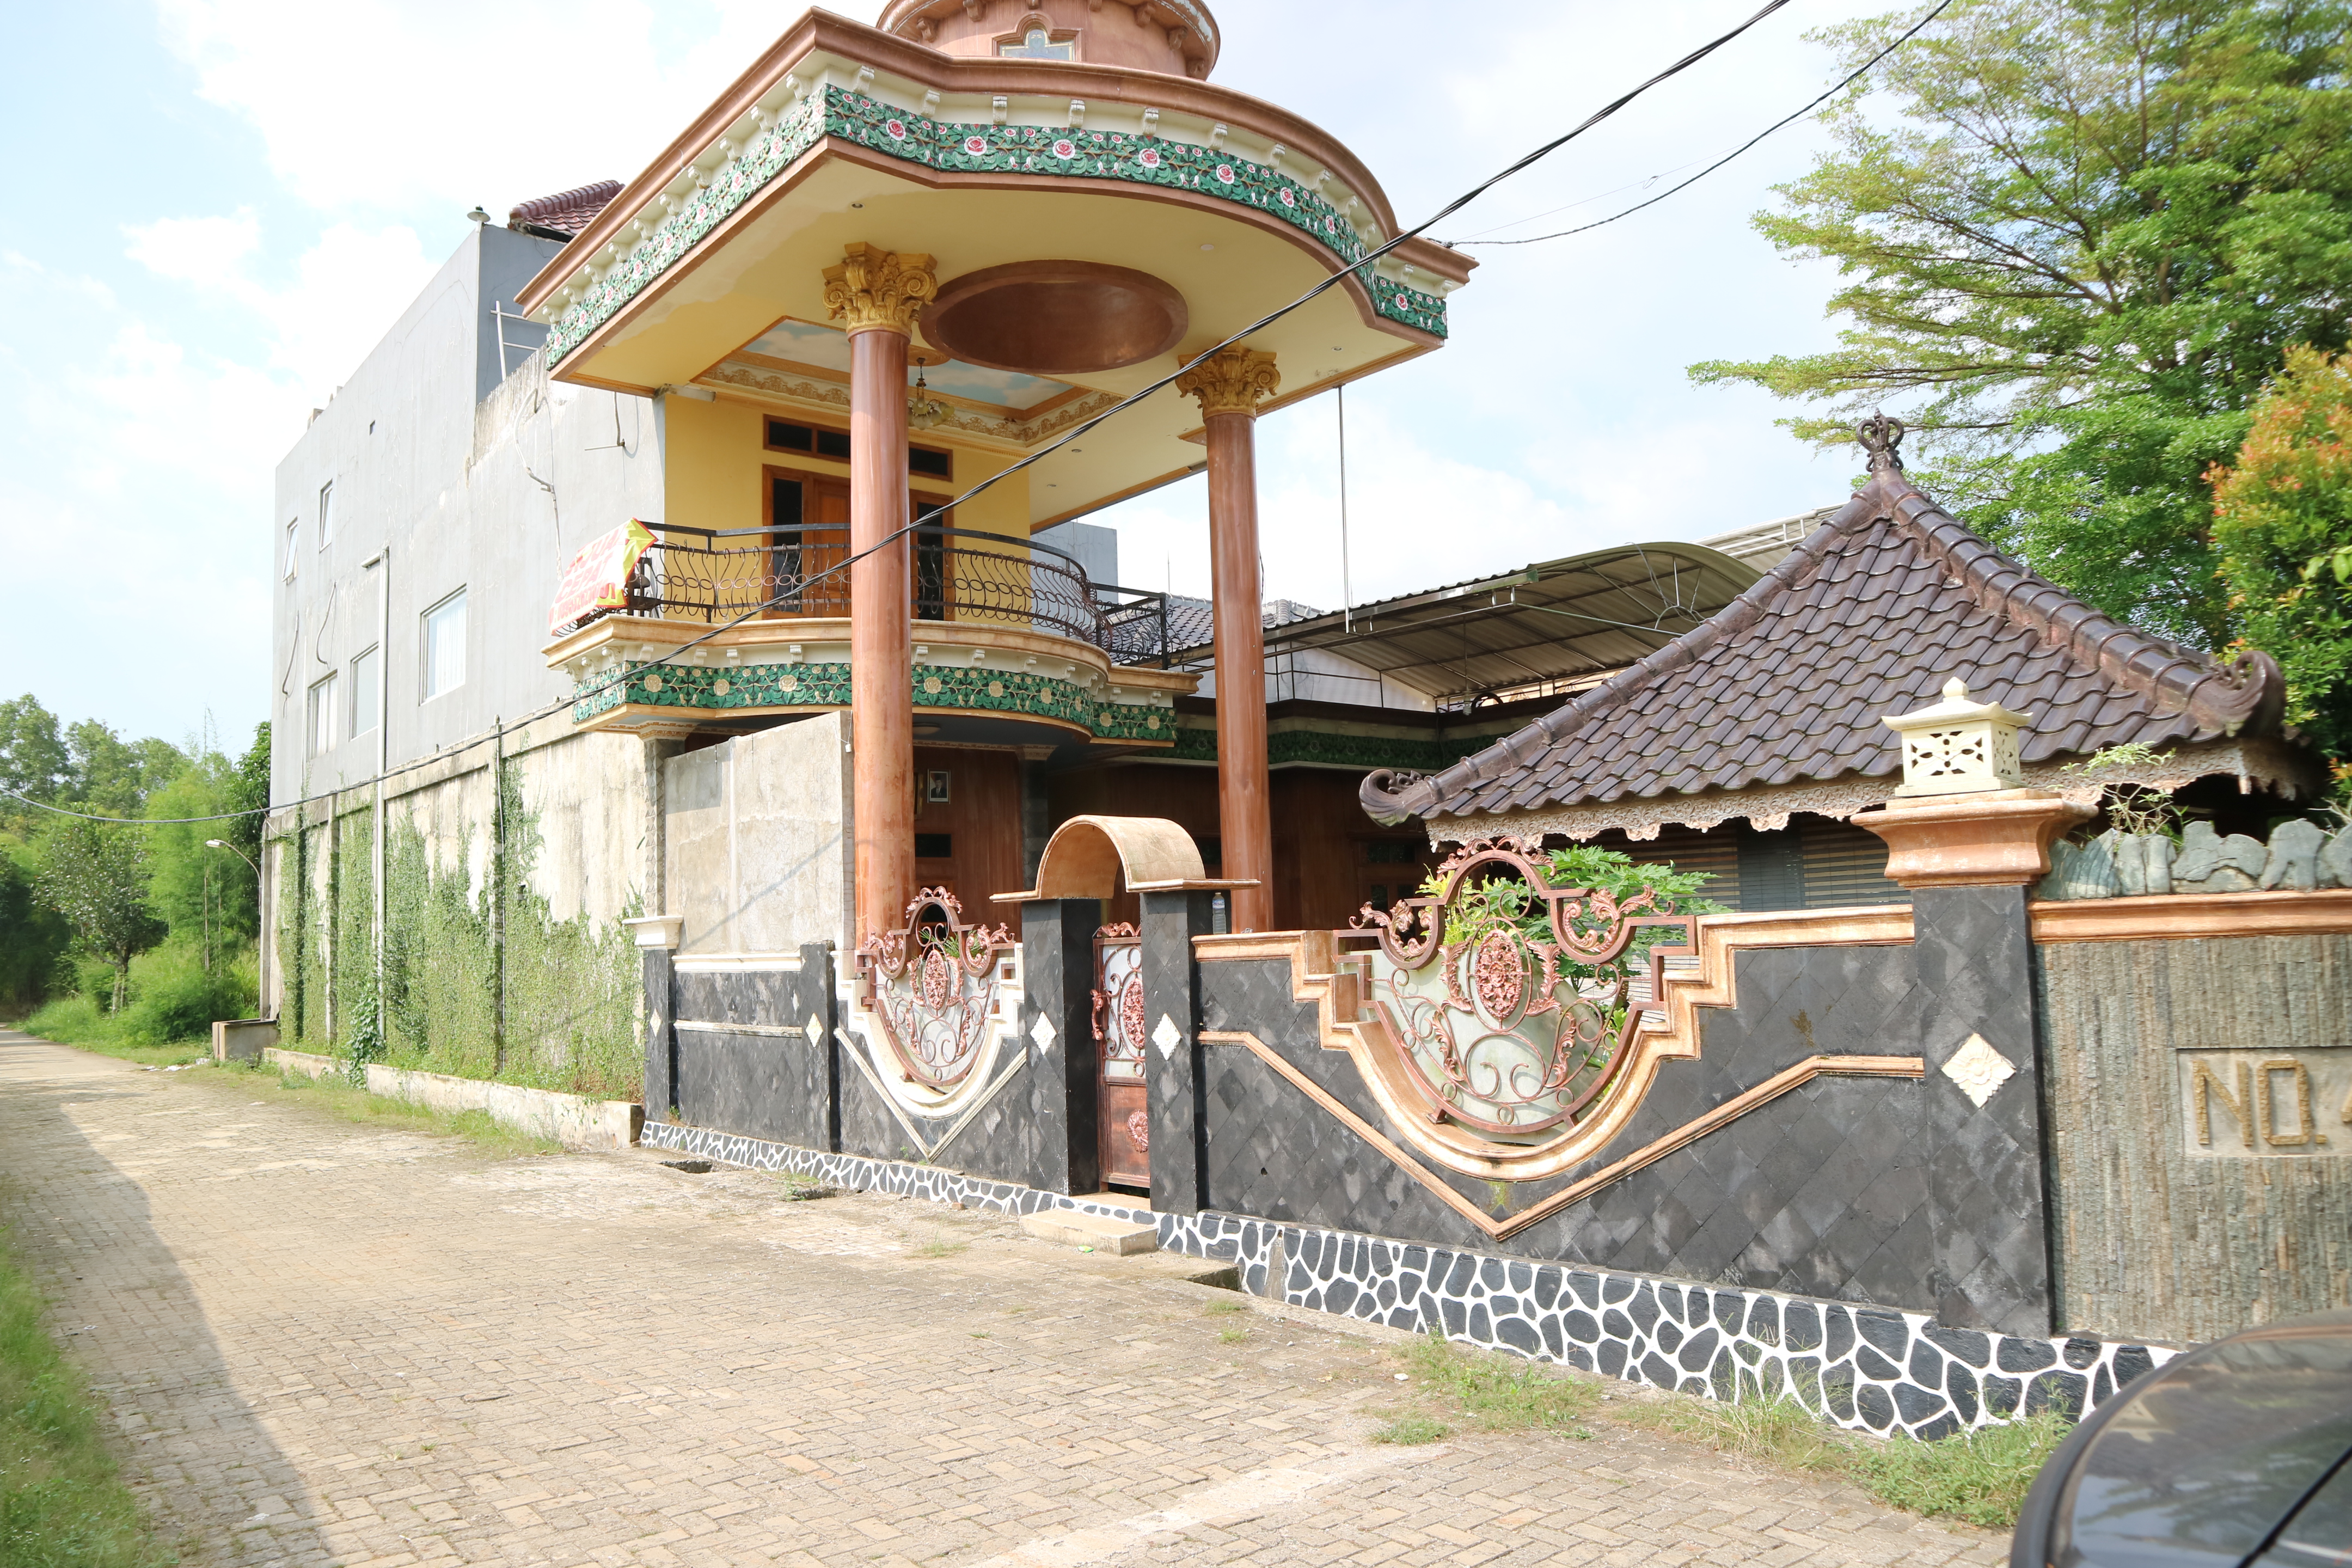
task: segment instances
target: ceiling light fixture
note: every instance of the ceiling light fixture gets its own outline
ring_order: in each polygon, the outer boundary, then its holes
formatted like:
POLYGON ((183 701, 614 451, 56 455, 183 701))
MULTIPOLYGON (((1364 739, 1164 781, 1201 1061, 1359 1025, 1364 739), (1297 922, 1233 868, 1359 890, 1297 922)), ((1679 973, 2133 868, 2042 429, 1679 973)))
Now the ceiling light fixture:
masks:
POLYGON ((945 405, 930 395, 923 374, 925 362, 921 356, 917 356, 918 377, 908 405, 908 424, 913 429, 930 430, 948 419, 950 411, 945 405))

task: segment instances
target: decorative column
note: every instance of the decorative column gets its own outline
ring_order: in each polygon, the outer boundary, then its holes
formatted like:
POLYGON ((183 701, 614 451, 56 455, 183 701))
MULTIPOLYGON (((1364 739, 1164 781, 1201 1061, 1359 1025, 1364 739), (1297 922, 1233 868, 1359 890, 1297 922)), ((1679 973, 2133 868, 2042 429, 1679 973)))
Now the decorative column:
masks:
MULTIPOLYGON (((903 534, 851 567, 852 753, 856 929, 860 938, 897 923, 915 891, 912 778, 911 541, 903 534)), ((860 242, 847 246, 844 263, 825 269, 824 300, 834 318, 845 318, 851 348, 851 552, 857 555, 908 525, 907 368, 912 323, 939 289, 929 255, 891 253, 860 242)))
POLYGON ((2023 787, 2016 733, 2031 718, 1971 698, 1957 677, 1944 687, 1942 703, 1883 721, 1903 738, 1905 783, 1884 807, 1852 818, 1890 845, 1887 876, 1912 892, 1916 999, 1911 1005, 1926 1064, 1924 1133, 1930 1221, 1929 1280, 1943 1323, 2032 1336, 2052 1333, 2054 1313, 2040 1088, 2039 1035, 2027 902, 2030 886, 2048 871, 2050 845, 2068 827, 2092 815, 2052 792, 2023 787))
POLYGON ((1178 391, 1199 399, 1206 426, 1213 574, 1213 645, 1223 878, 1242 884, 1232 890, 1232 930, 1260 931, 1272 927, 1272 861, 1262 605, 1255 475, 1254 425, 1258 404, 1280 385, 1274 354, 1234 346, 1188 373, 1177 382, 1178 391))

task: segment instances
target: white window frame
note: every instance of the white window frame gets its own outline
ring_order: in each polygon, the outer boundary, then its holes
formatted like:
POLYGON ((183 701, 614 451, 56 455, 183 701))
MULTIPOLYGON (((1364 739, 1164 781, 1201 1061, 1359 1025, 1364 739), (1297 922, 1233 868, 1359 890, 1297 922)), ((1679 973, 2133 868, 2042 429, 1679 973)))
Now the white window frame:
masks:
POLYGON ((370 733, 383 721, 382 712, 376 713, 373 721, 364 728, 360 727, 362 703, 375 705, 382 689, 378 674, 369 661, 381 658, 381 645, 372 645, 352 658, 349 672, 352 684, 350 701, 344 705, 348 710, 348 727, 350 737, 354 738, 370 733))
POLYGON ((309 686, 306 691, 307 754, 313 758, 327 755, 340 742, 339 723, 340 671, 332 671, 309 686))
POLYGON ((424 611, 420 618, 419 656, 419 701, 429 701, 463 687, 467 680, 470 635, 470 616, 466 605, 467 589, 461 586, 424 611), (457 677, 436 689, 434 684, 434 619, 455 606, 460 611, 457 677))
POLYGON ((323 551, 331 544, 332 537, 332 505, 334 484, 331 479, 320 487, 318 499, 319 533, 319 548, 323 551))

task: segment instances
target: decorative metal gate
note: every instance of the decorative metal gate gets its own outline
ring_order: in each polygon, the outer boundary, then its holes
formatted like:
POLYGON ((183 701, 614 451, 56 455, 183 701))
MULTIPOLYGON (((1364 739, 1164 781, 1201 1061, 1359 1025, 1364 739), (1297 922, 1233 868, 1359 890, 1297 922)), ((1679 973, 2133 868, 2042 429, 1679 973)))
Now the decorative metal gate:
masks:
POLYGON ((1140 940, 1135 927, 1123 923, 1099 928, 1095 938, 1095 985, 1093 991, 1093 1035, 1098 1046, 1100 1151, 1105 1183, 1150 1188, 1150 1123, 1146 1081, 1146 1011, 1140 971, 1140 940))
POLYGON ((870 935, 858 954, 864 1005, 880 1019, 882 1032, 908 1082, 939 1093, 951 1090, 970 1075, 992 1022, 999 1018, 999 984, 1012 976, 1007 960, 1019 947, 1008 926, 964 926, 960 901, 942 888, 925 889, 907 906, 905 928, 870 935))

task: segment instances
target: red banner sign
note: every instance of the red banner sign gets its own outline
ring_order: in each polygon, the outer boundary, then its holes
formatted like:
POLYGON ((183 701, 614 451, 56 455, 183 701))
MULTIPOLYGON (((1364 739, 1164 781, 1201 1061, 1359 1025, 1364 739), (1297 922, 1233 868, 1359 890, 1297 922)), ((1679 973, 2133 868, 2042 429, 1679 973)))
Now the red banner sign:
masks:
POLYGON ((627 582, 643 552, 655 540, 644 524, 633 519, 625 526, 600 537, 578 552, 564 572, 550 614, 550 633, 554 636, 599 608, 620 608, 625 603, 627 582))

